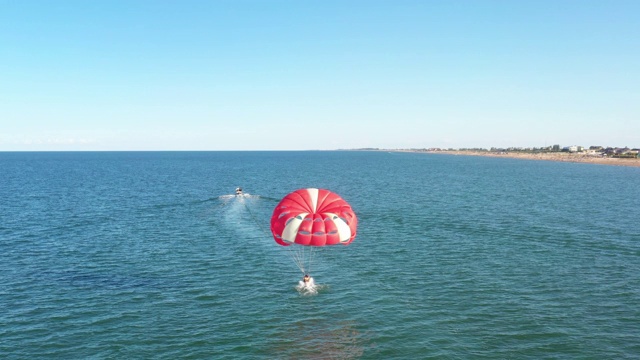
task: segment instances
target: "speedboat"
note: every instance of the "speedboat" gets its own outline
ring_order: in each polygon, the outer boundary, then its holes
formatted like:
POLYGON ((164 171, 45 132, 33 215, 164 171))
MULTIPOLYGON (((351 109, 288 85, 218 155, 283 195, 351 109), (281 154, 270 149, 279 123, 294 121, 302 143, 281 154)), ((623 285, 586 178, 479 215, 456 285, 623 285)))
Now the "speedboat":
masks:
POLYGON ((242 188, 239 187, 235 189, 235 194, 238 195, 243 195, 242 188))

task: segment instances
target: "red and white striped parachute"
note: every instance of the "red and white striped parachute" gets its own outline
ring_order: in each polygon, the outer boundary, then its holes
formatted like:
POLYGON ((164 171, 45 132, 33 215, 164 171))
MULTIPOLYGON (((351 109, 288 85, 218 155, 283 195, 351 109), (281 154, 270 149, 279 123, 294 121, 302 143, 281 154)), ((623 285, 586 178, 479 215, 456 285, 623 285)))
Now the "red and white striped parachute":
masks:
POLYGON ((353 241, 356 235, 357 225, 357 218, 350 205, 338 195, 328 190, 311 188, 297 190, 285 196, 275 208, 271 220, 271 230, 276 243, 285 246, 296 244, 307 246, 321 246, 339 244, 347 245, 353 241))

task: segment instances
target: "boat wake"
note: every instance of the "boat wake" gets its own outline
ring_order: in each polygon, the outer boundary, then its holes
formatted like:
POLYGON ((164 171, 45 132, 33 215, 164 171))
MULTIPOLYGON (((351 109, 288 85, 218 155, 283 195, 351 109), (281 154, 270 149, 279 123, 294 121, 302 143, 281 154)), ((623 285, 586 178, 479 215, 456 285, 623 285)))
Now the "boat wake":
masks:
POLYGON ((248 199, 257 199, 262 198, 258 195, 253 195, 248 193, 245 193, 241 194, 232 194, 222 195, 217 198, 222 201, 223 201, 223 205, 231 201, 236 200, 243 201, 241 200, 248 199))

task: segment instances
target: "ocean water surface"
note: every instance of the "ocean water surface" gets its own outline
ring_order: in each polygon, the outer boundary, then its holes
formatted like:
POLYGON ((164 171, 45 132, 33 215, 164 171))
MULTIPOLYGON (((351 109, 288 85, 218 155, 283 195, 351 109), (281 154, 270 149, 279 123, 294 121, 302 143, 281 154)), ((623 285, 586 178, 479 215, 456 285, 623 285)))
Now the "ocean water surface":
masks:
POLYGON ((0 153, 0 359, 520 359, 637 359, 640 353, 640 168, 428 154, 347 151, 309 152, 88 152, 0 153), (302 275, 284 248, 276 244, 269 233, 269 218, 278 200, 291 191, 309 186, 335 191, 351 204, 359 218, 358 234, 352 245, 327 247, 317 251, 312 273, 321 290, 311 295, 298 292, 296 286, 302 275), (242 186, 248 196, 231 196, 237 186, 242 186))

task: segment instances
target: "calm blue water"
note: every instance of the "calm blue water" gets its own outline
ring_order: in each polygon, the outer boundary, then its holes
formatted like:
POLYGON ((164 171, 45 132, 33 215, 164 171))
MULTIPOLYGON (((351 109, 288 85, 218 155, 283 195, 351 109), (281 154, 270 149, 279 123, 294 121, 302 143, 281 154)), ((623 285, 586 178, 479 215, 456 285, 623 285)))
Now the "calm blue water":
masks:
POLYGON ((637 359, 640 355, 640 168, 427 154, 337 151, 333 152, 149 152, 79 153, 0 153, 0 358, 11 359, 560 359, 637 359), (312 275, 322 287, 316 296, 301 295, 294 287, 302 275, 286 252, 268 234, 270 213, 281 197, 304 186, 331 189, 350 202, 359 217, 359 233, 352 245, 328 247, 319 252, 312 275), (253 196, 242 198, 228 197, 238 185, 253 196))

